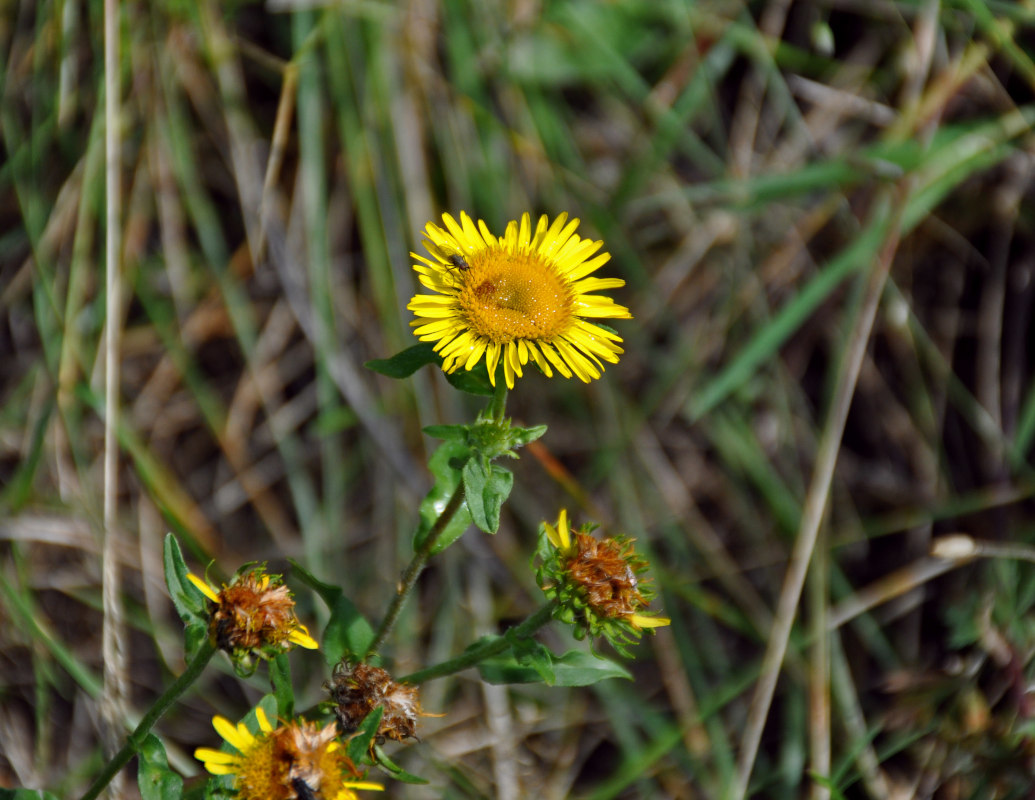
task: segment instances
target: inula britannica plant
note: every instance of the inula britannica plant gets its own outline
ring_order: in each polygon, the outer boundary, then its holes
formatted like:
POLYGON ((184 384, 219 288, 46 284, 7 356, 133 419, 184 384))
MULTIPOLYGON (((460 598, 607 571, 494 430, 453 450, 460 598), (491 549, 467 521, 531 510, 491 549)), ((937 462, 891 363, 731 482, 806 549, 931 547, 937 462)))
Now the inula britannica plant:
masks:
MULTIPOLYGON (((418 280, 430 293, 416 294, 408 305, 419 344, 367 367, 401 380, 427 364, 442 369, 453 387, 488 400, 472 423, 428 426, 424 432, 443 442, 428 461, 432 487, 407 519, 413 526, 412 558, 375 626, 361 616, 347 586, 331 587, 294 562, 292 574, 327 601, 331 616, 318 637, 297 618, 294 597, 281 577, 247 564, 220 589, 188 571, 176 539, 166 539, 165 568, 170 593, 186 628, 187 671, 164 694, 118 756, 109 763, 86 797, 91 799, 145 743, 161 752, 161 742, 147 734, 151 725, 221 650, 243 678, 268 663, 272 690, 251 709, 241 709, 239 723, 217 715, 212 723, 223 742, 219 749, 201 745, 194 754, 210 775, 207 796, 260 800, 352 800, 364 792, 384 790, 394 780, 423 783, 423 778, 404 771, 385 753, 384 745, 419 747, 421 718, 444 715, 421 707, 420 690, 424 682, 470 669, 495 682, 519 681, 578 686, 629 674, 607 654, 605 643, 626 658, 643 634, 670 622, 650 609, 654 594, 647 563, 627 536, 595 536, 593 522, 572 529, 565 509, 535 509, 543 521, 532 567, 546 601, 523 621, 499 633, 472 641, 459 653, 400 677, 392 672, 394 628, 428 561, 473 528, 494 535, 515 478, 500 462, 547 432, 545 426, 517 426, 505 414, 506 395, 531 371, 591 382, 622 355, 621 337, 602 321, 632 319, 629 310, 602 292, 623 287, 622 279, 595 275, 610 260, 601 243, 578 236, 579 221, 560 213, 552 222, 544 215, 533 225, 529 214, 507 224, 501 237, 463 212, 426 225, 423 242, 430 256, 413 255, 418 280), (337 662, 325 684, 325 701, 297 716, 286 657, 295 648, 321 649, 337 662), (566 627, 576 640, 589 639, 584 648, 556 654, 536 637, 551 621, 566 627)), ((147 750, 148 773, 178 780, 154 749, 147 750)))

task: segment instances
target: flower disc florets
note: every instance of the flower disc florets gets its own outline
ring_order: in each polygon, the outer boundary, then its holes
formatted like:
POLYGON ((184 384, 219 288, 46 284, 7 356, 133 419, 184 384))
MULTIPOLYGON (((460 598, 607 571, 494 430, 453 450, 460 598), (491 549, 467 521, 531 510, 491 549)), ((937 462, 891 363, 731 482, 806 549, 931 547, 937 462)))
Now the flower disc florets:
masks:
POLYGON ((548 378, 555 370, 568 379, 574 375, 584 382, 600 377, 605 362, 616 363, 622 351, 620 336, 588 320, 606 318, 629 319, 629 310, 597 291, 624 286, 622 279, 590 277, 611 256, 599 252, 603 242, 583 239, 574 232, 579 224, 562 213, 551 223, 544 214, 533 229, 529 214, 509 223, 503 236, 494 236, 482 220, 477 224, 463 211, 458 222, 449 214, 443 214, 444 228, 428 222, 423 240, 431 259, 411 252, 421 284, 436 294, 417 294, 406 307, 415 314, 414 332, 421 341, 435 342, 434 350, 443 357, 443 371, 450 373, 462 367, 468 371, 484 359, 493 386, 498 364, 502 361, 506 385, 511 388, 531 358, 548 378))
POLYGON ((376 737, 382 742, 386 739, 401 741, 408 738, 416 738, 417 717, 422 716, 436 716, 421 710, 418 687, 394 682, 387 670, 361 663, 353 664, 342 662, 336 666, 333 677, 326 687, 335 705, 335 712, 341 732, 346 735, 355 731, 366 716, 377 707, 383 707, 383 713, 376 737))
POLYGON ((274 729, 260 706, 254 710, 260 731, 255 734, 243 723, 234 724, 219 715, 213 719, 213 727, 237 753, 200 747, 194 753, 211 774, 233 776, 233 791, 239 800, 359 800, 354 789, 383 790, 382 785, 362 780, 364 775, 348 757, 335 739, 337 732, 334 723, 321 727, 300 718, 274 729))
POLYGON ((260 566, 237 577, 219 591, 189 572, 188 579, 213 603, 209 627, 211 637, 218 647, 227 652, 237 665, 248 665, 254 655, 269 659, 296 646, 315 650, 318 646, 294 614, 294 602, 288 589, 282 582, 281 576, 266 574, 264 566, 260 566))
POLYGON ((599 539, 592 535, 593 525, 584 525, 574 532, 569 529, 566 512, 562 509, 556 527, 543 522, 537 554, 537 581, 546 595, 556 603, 555 618, 572 625, 577 638, 604 636, 619 652, 628 655, 625 646, 638 640, 642 631, 670 624, 669 619, 644 614, 653 596, 652 587, 640 575, 648 569, 648 563, 635 553, 632 540, 620 536, 599 539))

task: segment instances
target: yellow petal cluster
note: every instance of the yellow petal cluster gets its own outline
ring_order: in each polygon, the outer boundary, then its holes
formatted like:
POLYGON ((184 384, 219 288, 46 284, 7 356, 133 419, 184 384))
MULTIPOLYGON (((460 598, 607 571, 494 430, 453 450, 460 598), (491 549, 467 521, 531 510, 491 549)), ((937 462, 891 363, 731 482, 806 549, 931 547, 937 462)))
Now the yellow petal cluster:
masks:
POLYGON ((580 221, 563 213, 551 222, 544 214, 533 227, 529 214, 509 223, 502 237, 493 235, 483 220, 476 223, 466 212, 461 212, 459 221, 444 213, 442 226, 428 222, 423 240, 431 259, 411 252, 421 284, 434 294, 417 294, 406 307, 416 315, 412 325, 419 340, 435 343, 434 348, 443 358, 443 369, 448 373, 461 368, 469 370, 484 360, 494 386, 497 367, 502 362, 506 384, 510 389, 530 360, 548 377, 556 373, 588 382, 601 376, 605 363, 616 363, 621 352, 621 337, 589 320, 631 318, 630 310, 597 291, 622 287, 624 280, 591 276, 610 259, 610 254, 598 252, 604 243, 581 238, 575 231, 580 221))

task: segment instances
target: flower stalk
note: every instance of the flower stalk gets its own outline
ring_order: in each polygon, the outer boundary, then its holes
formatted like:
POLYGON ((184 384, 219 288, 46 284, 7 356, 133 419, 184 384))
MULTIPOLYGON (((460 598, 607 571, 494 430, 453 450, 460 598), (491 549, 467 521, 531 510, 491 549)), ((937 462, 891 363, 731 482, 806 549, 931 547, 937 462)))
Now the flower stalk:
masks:
POLYGON ((524 621, 509 629, 506 634, 471 648, 453 658, 402 677, 398 682, 416 685, 428 680, 452 675, 502 653, 511 647, 513 638, 531 638, 533 634, 551 620, 556 604, 551 602, 544 605, 524 621))
POLYGON ((150 730, 169 708, 194 682, 201 674, 216 651, 216 645, 209 639, 205 639, 201 644, 198 651, 182 673, 153 704, 136 728, 127 738, 126 742, 116 755, 112 757, 80 800, 91 800, 96 799, 114 777, 138 752, 150 730))
POLYGON ((416 551, 399 584, 395 596, 362 660, 366 661, 379 650, 396 623, 404 605, 426 564, 439 538, 446 529, 453 517, 459 510, 464 500, 464 485, 460 482, 420 548, 416 551))
POLYGON ((495 386, 493 395, 489 403, 487 410, 492 420, 498 424, 502 423, 504 419, 506 401, 508 394, 508 389, 505 383, 500 383, 495 386))

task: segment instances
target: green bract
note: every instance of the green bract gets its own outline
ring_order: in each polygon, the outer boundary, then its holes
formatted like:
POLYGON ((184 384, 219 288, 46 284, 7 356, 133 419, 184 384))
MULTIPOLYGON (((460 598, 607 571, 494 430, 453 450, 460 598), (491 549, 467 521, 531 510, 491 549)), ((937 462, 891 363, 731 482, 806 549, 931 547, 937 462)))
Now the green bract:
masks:
MULTIPOLYGON (((638 642, 642 635, 642 627, 635 621, 646 619, 637 613, 618 613, 591 595, 599 588, 604 595, 610 593, 612 584, 635 594, 639 606, 645 609, 654 595, 652 588, 637 577, 647 571, 648 563, 635 554, 628 538, 620 536, 612 537, 602 542, 610 552, 603 558, 580 551, 575 543, 568 549, 559 548, 552 542, 545 524, 540 527, 538 546, 533 561, 538 585, 554 604, 554 618, 571 626, 576 639, 603 637, 623 656, 632 657, 627 647, 638 642), (613 552, 623 553, 620 560, 614 557, 613 552)), ((586 524, 573 533, 590 538, 588 534, 598 526, 586 524)))

